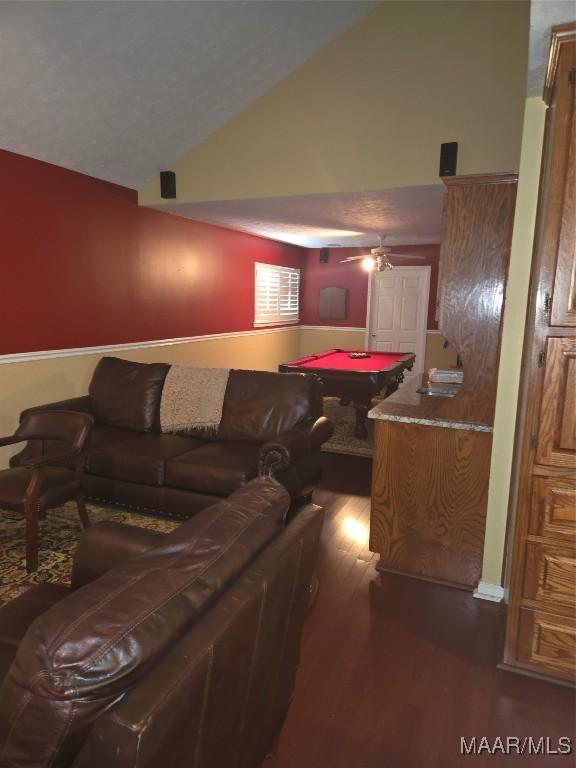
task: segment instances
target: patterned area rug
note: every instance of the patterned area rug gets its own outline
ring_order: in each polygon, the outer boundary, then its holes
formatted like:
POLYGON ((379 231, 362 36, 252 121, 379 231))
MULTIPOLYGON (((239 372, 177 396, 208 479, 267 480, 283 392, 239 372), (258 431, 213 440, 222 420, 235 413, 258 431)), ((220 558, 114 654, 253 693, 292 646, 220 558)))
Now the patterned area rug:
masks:
MULTIPOLYGON (((81 531, 76 505, 71 502, 47 513, 46 519, 40 523, 39 544, 39 567, 35 573, 27 574, 25 566, 25 525, 23 516, 13 512, 0 510, 0 605, 14 598, 33 585, 42 582, 69 583, 72 565, 72 559, 81 531)), ((88 512, 92 522, 111 520, 162 532, 169 532, 179 525, 178 521, 127 511, 88 504, 88 512)))
POLYGON ((335 427, 334 436, 322 446, 322 451, 327 452, 372 457, 373 443, 373 421, 367 418, 368 438, 362 439, 354 436, 355 418, 355 409, 351 406, 340 406, 338 398, 324 398, 324 415, 332 421, 335 427))

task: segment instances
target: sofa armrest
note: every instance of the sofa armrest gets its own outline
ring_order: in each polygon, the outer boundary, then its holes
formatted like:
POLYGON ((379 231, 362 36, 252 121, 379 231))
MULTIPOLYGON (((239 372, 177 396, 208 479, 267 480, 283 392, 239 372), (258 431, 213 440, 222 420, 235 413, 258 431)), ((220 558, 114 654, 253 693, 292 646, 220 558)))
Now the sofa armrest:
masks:
POLYGON ((320 508, 310 505, 301 510, 292 522, 264 548, 220 597, 139 677, 133 677, 135 684, 125 695, 96 720, 73 764, 75 768, 191 765, 188 755, 199 754, 198 768, 231 766, 237 763, 239 743, 248 759, 242 765, 266 765, 265 756, 272 748, 289 708, 299 661, 302 628, 308 613, 311 577, 316 564, 323 514, 320 508), (182 727, 184 711, 188 722, 198 724, 194 729, 182 727), (282 642, 278 642, 276 627, 283 627, 282 642))
POLYGON ((259 475, 273 475, 277 472, 286 469, 296 461, 319 449, 321 445, 329 439, 333 433, 333 424, 326 417, 321 416, 308 427, 296 427, 280 435, 272 441, 267 442, 261 446, 259 454, 259 475))
POLYGON ((25 441, 25 439, 19 436, 13 435, 9 436, 0 438, 0 447, 4 447, 14 445, 25 441))
POLYGON ((76 589, 94 580, 111 569, 155 547, 162 541, 164 534, 143 528, 112 521, 105 521, 92 525, 82 533, 74 557, 71 583, 72 589, 76 589))
POLYGON ((310 440, 313 448, 320 448, 325 442, 331 438, 334 432, 334 424, 326 417, 321 415, 313 424, 310 431, 310 440))
POLYGON ((88 395, 72 398, 66 400, 49 403, 31 407, 21 412, 20 417, 20 422, 28 414, 39 411, 52 410, 65 410, 85 412, 92 414, 91 402, 89 394, 88 395))

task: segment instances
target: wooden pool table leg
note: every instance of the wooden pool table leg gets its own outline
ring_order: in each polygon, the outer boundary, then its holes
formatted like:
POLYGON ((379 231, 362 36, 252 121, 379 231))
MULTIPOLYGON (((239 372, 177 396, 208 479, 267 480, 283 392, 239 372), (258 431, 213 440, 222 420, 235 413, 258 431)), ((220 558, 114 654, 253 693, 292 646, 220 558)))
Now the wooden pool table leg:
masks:
POLYGON ((366 421, 368 412, 371 407, 361 404, 354 403, 354 405, 356 416, 355 429, 354 433, 356 438, 365 439, 368 435, 366 421))

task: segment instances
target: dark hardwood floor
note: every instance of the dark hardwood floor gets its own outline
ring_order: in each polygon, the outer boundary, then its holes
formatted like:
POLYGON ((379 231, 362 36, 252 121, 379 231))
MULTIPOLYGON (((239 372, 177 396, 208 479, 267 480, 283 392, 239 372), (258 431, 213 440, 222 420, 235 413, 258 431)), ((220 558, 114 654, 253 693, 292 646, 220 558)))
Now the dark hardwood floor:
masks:
POLYGON ((379 574, 375 571, 376 556, 367 550, 370 503, 370 459, 324 454, 324 478, 313 500, 327 509, 319 567, 320 589, 316 605, 305 630, 300 668, 294 699, 275 755, 264 763, 264 768, 448 768, 484 765, 571 766, 576 764, 574 756, 507 756, 500 754, 460 755, 460 738, 488 737, 492 743, 496 737, 549 737, 551 747, 561 735, 574 738, 574 690, 499 670, 496 665, 501 659, 504 614, 502 606, 475 599, 469 593, 395 575, 379 574))

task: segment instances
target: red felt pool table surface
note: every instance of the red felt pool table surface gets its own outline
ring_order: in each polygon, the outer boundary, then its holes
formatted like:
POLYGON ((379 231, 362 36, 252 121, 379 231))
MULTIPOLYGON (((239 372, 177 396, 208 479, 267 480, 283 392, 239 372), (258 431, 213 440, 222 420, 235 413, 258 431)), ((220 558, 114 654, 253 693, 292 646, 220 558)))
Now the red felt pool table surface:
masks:
POLYGON ((304 368, 344 370, 368 372, 385 370, 399 361, 407 357, 406 353, 394 353, 369 351, 370 358, 349 358, 349 352, 362 352, 366 350, 349 350, 333 349, 320 353, 306 356, 286 364, 304 368))
POLYGON ((339 397, 342 405, 352 404, 356 411, 356 419, 355 436, 367 437, 366 416, 375 396, 387 397, 398 389, 404 378, 404 371, 412 369, 416 356, 412 353, 369 351, 367 358, 350 358, 350 352, 363 352, 364 350, 333 349, 307 356, 279 365, 279 371, 285 373, 306 373, 314 375, 322 381, 324 397, 339 397))

